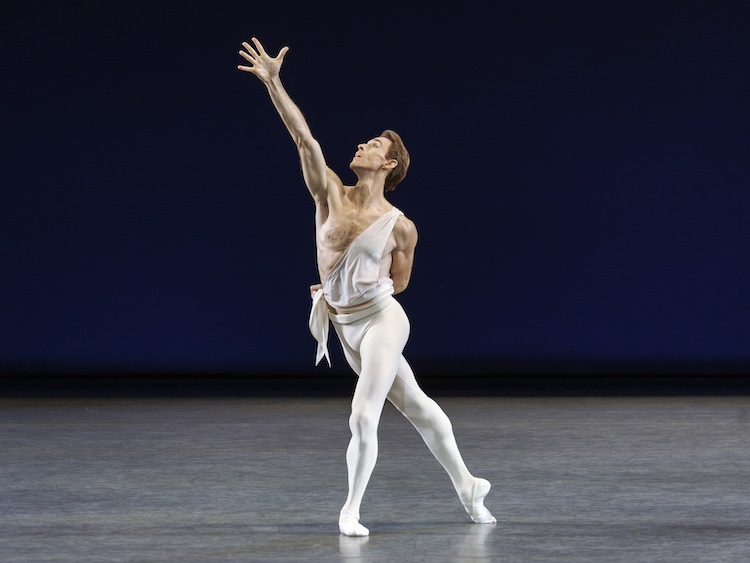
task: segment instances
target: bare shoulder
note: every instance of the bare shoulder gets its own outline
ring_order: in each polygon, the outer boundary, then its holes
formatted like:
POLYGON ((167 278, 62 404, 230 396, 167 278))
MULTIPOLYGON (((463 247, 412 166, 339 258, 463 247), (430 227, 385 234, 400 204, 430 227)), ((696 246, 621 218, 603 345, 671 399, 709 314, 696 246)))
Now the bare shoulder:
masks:
POLYGON ((325 201, 320 201, 319 203, 328 207, 336 207, 341 200, 344 192, 344 188, 343 183, 340 178, 330 167, 326 167, 326 180, 325 201))
POLYGON ((336 173, 336 172, 331 169, 330 167, 326 167, 326 174, 328 182, 330 182, 338 184, 343 185, 342 181, 336 173))
POLYGON ((326 183, 328 187, 328 192, 334 191, 340 194, 344 189, 344 184, 339 177, 339 175, 329 168, 326 168, 326 183))
POLYGON ((402 214, 399 217, 394 227, 393 233, 399 248, 406 249, 412 249, 416 246, 418 239, 418 234, 416 226, 413 221, 402 214))

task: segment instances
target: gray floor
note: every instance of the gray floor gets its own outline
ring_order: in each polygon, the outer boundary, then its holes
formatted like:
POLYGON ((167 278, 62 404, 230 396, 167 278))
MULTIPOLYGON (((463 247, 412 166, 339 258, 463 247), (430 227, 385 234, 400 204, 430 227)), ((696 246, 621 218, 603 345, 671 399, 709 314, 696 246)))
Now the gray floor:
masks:
POLYGON ((465 459, 472 471, 495 484, 486 502, 499 520, 495 527, 470 524, 445 475, 408 424, 388 405, 382 421, 380 458, 363 505, 362 522, 372 530, 369 539, 340 537, 335 522, 346 488, 344 452, 348 437, 346 399, 224 399, 0 399, 0 560, 5 561, 587 561, 750 561, 750 398, 437 398, 452 420, 465 459))

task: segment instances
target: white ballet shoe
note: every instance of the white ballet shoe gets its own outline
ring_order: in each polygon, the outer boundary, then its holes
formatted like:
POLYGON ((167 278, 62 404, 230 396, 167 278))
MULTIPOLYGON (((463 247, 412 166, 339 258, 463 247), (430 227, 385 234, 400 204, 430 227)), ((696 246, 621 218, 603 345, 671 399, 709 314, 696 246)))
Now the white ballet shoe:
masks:
POLYGON ((492 524, 496 523, 496 519, 484 505, 484 500, 491 488, 491 484, 487 480, 479 478, 475 478, 472 487, 471 499, 467 502, 462 501, 467 512, 475 523, 482 524, 492 524))
POLYGON ((359 518, 353 514, 348 512, 341 512, 339 520, 339 529, 342 534, 352 537, 362 537, 369 536, 369 530, 359 523, 359 518))

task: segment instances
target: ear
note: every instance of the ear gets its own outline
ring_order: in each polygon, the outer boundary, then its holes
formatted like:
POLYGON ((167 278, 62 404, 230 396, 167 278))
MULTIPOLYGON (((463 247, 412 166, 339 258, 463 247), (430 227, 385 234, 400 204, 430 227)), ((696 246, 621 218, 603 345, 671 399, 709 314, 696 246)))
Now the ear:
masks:
POLYGON ((391 170, 398 166, 398 161, 394 159, 389 159, 391 160, 387 160, 383 165, 383 168, 390 171, 391 170))

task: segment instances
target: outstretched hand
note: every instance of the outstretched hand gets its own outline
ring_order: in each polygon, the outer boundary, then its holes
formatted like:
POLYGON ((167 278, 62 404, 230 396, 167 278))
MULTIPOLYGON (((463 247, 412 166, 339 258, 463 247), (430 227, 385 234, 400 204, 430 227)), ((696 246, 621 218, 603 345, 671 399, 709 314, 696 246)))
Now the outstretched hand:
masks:
POLYGON ((259 40, 254 37, 250 40, 254 43, 254 47, 246 42, 242 43, 243 49, 239 53, 242 57, 250 63, 250 66, 242 65, 238 65, 238 69, 242 71, 252 73, 261 80, 264 84, 268 84, 272 79, 278 76, 285 56, 289 48, 285 46, 281 49, 276 57, 272 57, 267 54, 259 40))

